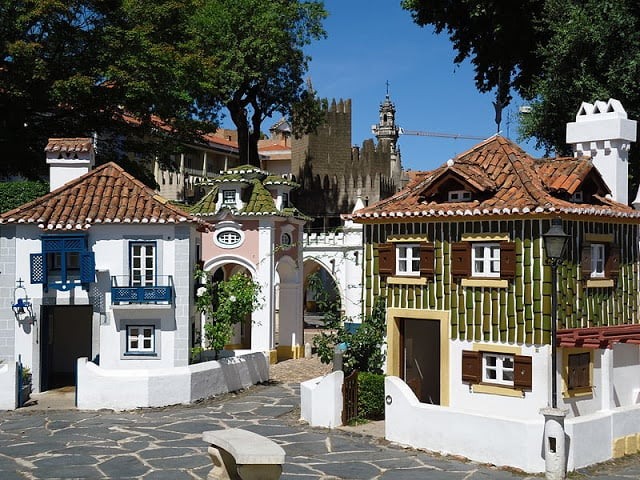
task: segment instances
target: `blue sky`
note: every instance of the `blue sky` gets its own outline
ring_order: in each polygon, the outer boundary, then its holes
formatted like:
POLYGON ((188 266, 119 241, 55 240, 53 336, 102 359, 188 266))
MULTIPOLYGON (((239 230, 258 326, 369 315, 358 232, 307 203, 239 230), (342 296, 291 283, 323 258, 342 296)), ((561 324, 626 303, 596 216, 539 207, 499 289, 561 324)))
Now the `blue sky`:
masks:
MULTIPOLYGON (((409 13, 401 8, 399 0, 325 0, 325 9, 330 13, 324 24, 328 37, 307 47, 306 51, 312 58, 308 72, 319 97, 352 99, 352 144, 360 145, 365 138, 372 138, 371 125, 377 123, 380 102, 384 100, 388 80, 390 96, 396 107, 396 121, 403 129, 480 136, 490 136, 496 132, 492 94, 479 94, 474 86, 473 70, 469 62, 457 67, 453 62, 455 53, 446 34, 435 35, 430 27, 422 28, 414 24, 409 13)), ((404 169, 429 170, 473 146, 478 140, 449 139, 403 135, 399 141, 404 169)), ((502 135, 517 140, 516 112, 522 101, 517 99, 503 114, 502 135), (509 125, 505 124, 508 116, 512 119, 509 125)), ((532 146, 522 145, 529 153, 537 155, 532 146)))

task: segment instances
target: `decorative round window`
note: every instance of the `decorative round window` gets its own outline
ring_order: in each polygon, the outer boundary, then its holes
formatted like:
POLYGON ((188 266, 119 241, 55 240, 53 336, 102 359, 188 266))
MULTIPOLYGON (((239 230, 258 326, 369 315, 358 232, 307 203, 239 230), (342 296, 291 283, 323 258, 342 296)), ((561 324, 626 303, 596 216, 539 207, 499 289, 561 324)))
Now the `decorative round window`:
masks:
POLYGON ((290 233, 283 233, 281 236, 281 244, 284 246, 291 246, 292 244, 292 238, 290 233))
POLYGON ((216 242, 220 247, 226 248, 238 245, 242 240, 242 236, 239 231, 233 230, 221 230, 215 237, 216 242))

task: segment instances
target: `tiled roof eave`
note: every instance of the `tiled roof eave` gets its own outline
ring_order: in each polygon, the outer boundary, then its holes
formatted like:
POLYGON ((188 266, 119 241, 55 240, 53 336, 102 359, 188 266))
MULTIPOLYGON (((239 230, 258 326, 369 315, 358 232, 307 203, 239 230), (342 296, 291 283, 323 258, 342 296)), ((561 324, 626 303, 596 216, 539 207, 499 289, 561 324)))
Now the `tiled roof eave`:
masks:
POLYGON ((394 212, 371 212, 359 214, 356 212, 348 216, 355 221, 362 220, 373 220, 423 217, 478 217, 512 215, 524 215, 559 214, 585 216, 608 217, 620 219, 632 219, 640 221, 640 211, 618 211, 607 208, 562 207, 556 206, 547 206, 531 208, 527 207, 519 208, 477 208, 443 210, 439 209, 419 210, 413 210, 394 212))

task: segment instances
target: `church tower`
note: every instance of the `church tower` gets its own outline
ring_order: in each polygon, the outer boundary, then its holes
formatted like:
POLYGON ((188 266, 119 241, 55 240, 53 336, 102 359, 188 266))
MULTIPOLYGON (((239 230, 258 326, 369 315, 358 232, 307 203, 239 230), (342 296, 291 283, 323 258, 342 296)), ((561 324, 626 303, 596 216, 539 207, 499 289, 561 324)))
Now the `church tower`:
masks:
POLYGON ((390 100, 389 89, 389 82, 387 82, 387 89, 384 101, 380 103, 379 116, 379 123, 371 126, 371 131, 376 136, 379 146, 384 149, 388 148, 389 154, 389 170, 388 174, 398 189, 402 184, 402 170, 400 154, 400 150, 397 144, 400 133, 400 128, 395 122, 395 115, 396 111, 394 103, 390 100))
POLYGON ((387 92, 384 101, 380 103, 379 116, 379 123, 372 126, 372 132, 376 137, 379 143, 388 143, 391 153, 395 156, 397 148, 397 143, 399 135, 399 128, 395 123, 395 114, 396 112, 395 105, 391 102, 387 86, 387 92))

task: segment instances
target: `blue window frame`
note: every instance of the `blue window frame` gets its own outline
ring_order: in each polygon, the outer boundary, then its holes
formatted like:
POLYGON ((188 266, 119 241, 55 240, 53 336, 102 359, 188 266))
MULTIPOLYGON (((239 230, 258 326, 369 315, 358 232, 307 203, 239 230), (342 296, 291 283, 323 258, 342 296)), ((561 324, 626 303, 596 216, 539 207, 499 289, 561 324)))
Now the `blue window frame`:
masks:
POLYGON ((95 281, 95 262, 94 253, 87 248, 87 237, 83 235, 52 235, 41 237, 42 253, 31 254, 31 283, 40 284, 63 291, 68 290, 76 286, 84 286, 95 281))

